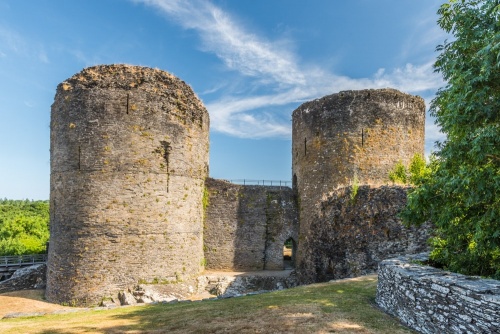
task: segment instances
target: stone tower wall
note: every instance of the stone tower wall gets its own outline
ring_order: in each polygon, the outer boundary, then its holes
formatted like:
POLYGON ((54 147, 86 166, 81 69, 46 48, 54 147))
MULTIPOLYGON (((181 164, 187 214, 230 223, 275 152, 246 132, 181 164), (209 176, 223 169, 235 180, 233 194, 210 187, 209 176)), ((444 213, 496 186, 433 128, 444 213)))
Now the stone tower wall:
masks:
POLYGON ((203 252, 203 216, 202 199, 205 179, 208 173, 208 147, 209 117, 205 108, 187 84, 166 72, 148 68, 122 65, 89 67, 59 85, 52 108, 51 121, 51 210, 50 225, 51 231, 48 266, 47 299, 54 302, 74 303, 80 305, 97 303, 101 298, 140 281, 172 281, 189 278, 199 273, 202 268, 203 252))
POLYGON ((292 163, 294 187, 299 199, 300 234, 298 259, 301 263, 305 250, 300 243, 310 243, 312 218, 318 204, 330 192, 341 187, 349 186, 355 183, 378 186, 389 183, 388 174, 399 160, 406 166, 415 153, 423 154, 424 146, 425 105, 422 98, 402 93, 393 89, 346 91, 331 95, 303 104, 293 112, 292 145, 292 163))

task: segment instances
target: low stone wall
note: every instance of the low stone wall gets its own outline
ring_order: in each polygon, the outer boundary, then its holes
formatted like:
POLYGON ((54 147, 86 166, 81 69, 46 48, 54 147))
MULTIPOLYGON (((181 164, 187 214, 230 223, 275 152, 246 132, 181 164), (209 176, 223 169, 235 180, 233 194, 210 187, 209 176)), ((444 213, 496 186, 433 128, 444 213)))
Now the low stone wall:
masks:
POLYGON ((376 302, 386 312, 397 317, 406 325, 422 333, 500 333, 500 281, 456 274, 430 267, 416 264, 427 259, 427 254, 421 254, 414 256, 407 256, 383 261, 379 264, 376 302))

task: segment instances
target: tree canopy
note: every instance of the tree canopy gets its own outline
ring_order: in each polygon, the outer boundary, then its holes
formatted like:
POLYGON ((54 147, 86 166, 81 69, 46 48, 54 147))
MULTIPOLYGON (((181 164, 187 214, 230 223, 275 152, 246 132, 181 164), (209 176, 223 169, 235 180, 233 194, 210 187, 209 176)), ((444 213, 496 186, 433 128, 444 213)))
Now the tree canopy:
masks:
POLYGON ((441 73, 448 84, 438 91, 430 107, 431 114, 446 135, 446 140, 437 144, 436 158, 431 164, 431 173, 408 195, 408 204, 402 215, 407 222, 415 224, 430 220, 435 226, 435 235, 431 240, 432 249, 431 258, 451 271, 500 278, 500 4, 499 0, 493 1, 451 0, 440 7, 438 25, 453 37, 436 48, 440 53, 434 66, 436 71, 441 73))
POLYGON ((0 200, 0 255, 18 255, 43 253, 46 249, 46 243, 49 238, 49 205, 48 201, 10 200, 0 200))

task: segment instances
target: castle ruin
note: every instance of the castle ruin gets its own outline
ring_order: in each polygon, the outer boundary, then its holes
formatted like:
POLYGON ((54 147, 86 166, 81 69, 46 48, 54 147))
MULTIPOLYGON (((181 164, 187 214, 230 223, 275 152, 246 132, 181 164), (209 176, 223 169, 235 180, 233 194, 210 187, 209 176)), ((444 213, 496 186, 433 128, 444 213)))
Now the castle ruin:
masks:
POLYGON ((47 299, 57 302, 73 301, 78 304, 93 302, 125 286, 141 281, 150 282, 154 280, 173 281, 197 274, 201 271, 203 263, 203 212, 202 201, 205 180, 208 175, 209 117, 206 109, 187 84, 163 71, 135 66, 113 65, 87 68, 59 85, 51 112, 51 159, 50 226, 51 232, 48 265, 47 299))
MULTIPOLYGON (((388 184, 388 174, 399 160, 407 167, 414 154, 424 154, 425 105, 422 98, 403 93, 393 89, 369 89, 357 91, 345 91, 301 104, 292 114, 292 154, 293 186, 300 201, 299 219, 301 240, 296 260, 301 267, 300 273, 303 281, 317 281, 317 272, 331 271, 342 262, 339 258, 345 259, 349 257, 346 253, 359 239, 371 234, 371 239, 375 235, 373 228, 367 224, 355 223, 363 214, 363 209, 370 203, 360 203, 374 196, 385 202, 384 209, 390 208, 394 203, 399 203, 382 223, 389 224, 387 219, 396 216, 405 199, 405 191, 394 197, 387 193, 375 195, 376 190, 364 188, 359 197, 351 200, 339 189, 347 188, 349 192, 352 186, 368 185, 375 188, 388 184), (358 206, 349 220, 341 221, 346 217, 346 213, 322 224, 318 224, 325 215, 317 209, 320 204, 341 193, 336 202, 341 201, 344 211, 358 206), (355 224, 362 228, 357 234, 353 234, 344 242, 330 242, 345 235, 347 226, 354 228, 355 224), (320 246, 330 248, 329 254, 342 254, 318 260, 320 246), (318 234, 332 228, 324 246, 321 246, 318 234)), ((398 233, 392 233, 392 238, 408 240, 403 234, 407 230, 403 229, 398 233)), ((380 209, 372 209, 366 219, 373 220, 376 212, 380 221, 380 209)), ((352 263, 360 263, 360 259, 351 259, 352 263)), ((347 270, 352 275, 356 270, 347 270)), ((329 275, 332 278, 340 275, 329 275)), ((375 225, 381 227, 381 222, 375 225)), ((367 256, 372 258, 374 253, 367 256)))
POLYGON ((425 107, 422 99, 390 89, 342 92, 306 103, 293 112, 293 190, 287 187, 245 186, 208 178, 209 116, 204 106, 187 84, 164 71, 130 65, 102 65, 85 69, 58 86, 51 114, 51 228, 46 297, 50 301, 80 305, 96 304, 102 299, 137 283, 172 283, 192 280, 204 270, 280 270, 284 269, 283 246, 287 241, 293 245, 292 262, 302 283, 353 276, 375 270, 374 264, 389 256, 420 251, 426 247, 427 231, 404 228, 396 215, 407 199, 405 188, 388 186, 388 172, 399 160, 406 164, 415 153, 423 153, 425 107), (360 185, 357 196, 351 196, 353 182, 360 185))

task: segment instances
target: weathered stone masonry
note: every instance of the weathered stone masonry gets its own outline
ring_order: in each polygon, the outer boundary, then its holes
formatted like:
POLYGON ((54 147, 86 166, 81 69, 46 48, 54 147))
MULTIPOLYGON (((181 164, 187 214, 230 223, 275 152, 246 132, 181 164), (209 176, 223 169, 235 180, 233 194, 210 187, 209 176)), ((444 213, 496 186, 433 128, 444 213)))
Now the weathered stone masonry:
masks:
MULTIPOLYGON (((318 210, 322 201, 334 190, 356 184, 376 186, 388 184, 388 173, 399 160, 406 166, 415 153, 423 154, 424 142, 425 106, 422 98, 402 93, 393 89, 345 91, 308 102, 303 104, 293 112, 292 143, 292 156, 293 182, 299 201, 299 209, 300 235, 297 258, 301 280, 310 282, 313 268, 315 247, 316 241, 312 233, 323 226, 318 224, 316 217, 322 215, 318 210)), ((335 217, 342 219, 334 224, 351 224, 340 217, 335 217)), ((369 218, 378 224, 383 223, 375 217, 369 218)), ((349 251, 339 246, 338 252, 349 251)))
POLYGON ((397 317, 408 326, 422 333, 448 333, 452 334, 481 333, 500 333, 500 281, 489 279, 484 279, 452 273, 415 263, 427 260, 427 255, 423 254, 416 256, 407 256, 384 261, 380 263, 378 274, 378 283, 376 301, 379 306, 387 312, 397 317))
POLYGON ((287 187, 267 186, 247 186, 233 184, 223 180, 207 179, 206 185, 209 196, 209 203, 206 212, 204 235, 204 245, 206 262, 206 268, 216 270, 284 270, 283 255, 283 248, 285 241, 292 238, 296 244, 298 237, 298 221, 294 195, 292 189, 287 187))
POLYGON ((406 254, 414 254, 427 250, 427 240, 429 236, 429 225, 418 227, 405 227, 397 216, 406 203, 406 188, 395 186, 385 186, 373 188, 366 186, 360 186, 355 197, 351 187, 341 188, 332 192, 318 204, 318 209, 312 218, 310 238, 300 240, 300 246, 305 252, 303 259, 298 268, 302 282, 318 282, 348 277, 354 277, 377 271, 379 262, 385 259, 406 254))
POLYGON ((188 85, 168 73, 154 69, 123 65, 111 65, 87 68, 59 85, 52 108, 51 121, 51 232, 48 265, 47 299, 54 302, 72 302, 78 304, 92 304, 104 297, 139 281, 166 280, 177 280, 198 274, 202 270, 203 250, 203 216, 202 199, 205 179, 208 173, 208 145, 209 117, 205 108, 188 85))

